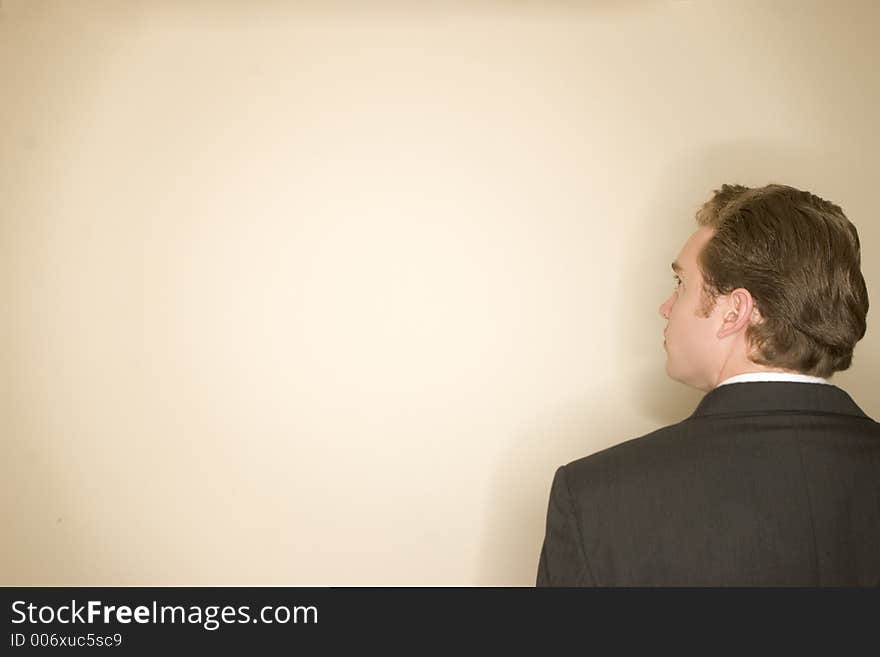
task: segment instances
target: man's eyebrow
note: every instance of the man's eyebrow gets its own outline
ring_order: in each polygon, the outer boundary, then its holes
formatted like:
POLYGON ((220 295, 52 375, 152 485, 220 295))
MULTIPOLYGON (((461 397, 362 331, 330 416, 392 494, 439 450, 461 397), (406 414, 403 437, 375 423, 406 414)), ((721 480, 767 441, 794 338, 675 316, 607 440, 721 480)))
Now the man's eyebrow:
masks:
POLYGON ((677 261, 673 261, 671 265, 674 272, 679 273, 679 274, 683 271, 681 266, 677 261))

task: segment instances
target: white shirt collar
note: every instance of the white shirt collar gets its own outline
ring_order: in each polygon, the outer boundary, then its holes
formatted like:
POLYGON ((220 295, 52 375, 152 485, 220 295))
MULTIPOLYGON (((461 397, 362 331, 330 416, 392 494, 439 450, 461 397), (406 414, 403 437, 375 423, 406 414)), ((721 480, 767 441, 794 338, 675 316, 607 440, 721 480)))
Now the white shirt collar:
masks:
POLYGON ((748 372, 730 377, 719 383, 717 387, 728 384, 734 383, 764 381, 780 381, 806 383, 812 383, 832 385, 826 378, 793 373, 781 372, 748 372))

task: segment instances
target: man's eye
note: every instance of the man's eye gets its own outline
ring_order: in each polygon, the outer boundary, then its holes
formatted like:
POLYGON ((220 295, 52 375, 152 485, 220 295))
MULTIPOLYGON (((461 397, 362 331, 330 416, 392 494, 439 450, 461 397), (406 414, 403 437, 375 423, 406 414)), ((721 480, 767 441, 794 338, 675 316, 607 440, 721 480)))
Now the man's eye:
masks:
POLYGON ((674 280, 676 289, 680 287, 682 283, 681 278, 677 275, 673 275, 674 280))

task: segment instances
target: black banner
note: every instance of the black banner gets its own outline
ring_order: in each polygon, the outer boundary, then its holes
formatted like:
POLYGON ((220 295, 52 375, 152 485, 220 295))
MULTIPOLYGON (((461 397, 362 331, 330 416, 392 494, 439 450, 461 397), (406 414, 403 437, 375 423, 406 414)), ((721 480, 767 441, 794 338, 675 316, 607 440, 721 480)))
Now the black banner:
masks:
POLYGON ((520 588, 380 588, 206 587, 35 588, 2 588, 6 634, 4 655, 39 650, 112 653, 123 651, 303 649, 328 654, 355 649, 392 649, 396 652, 446 650, 466 651, 477 646, 537 651, 581 645, 585 650, 610 643, 618 649, 646 645, 716 649, 721 645, 765 646, 770 638, 790 647, 794 641, 835 648, 864 646, 872 637, 880 589, 542 589, 520 588))

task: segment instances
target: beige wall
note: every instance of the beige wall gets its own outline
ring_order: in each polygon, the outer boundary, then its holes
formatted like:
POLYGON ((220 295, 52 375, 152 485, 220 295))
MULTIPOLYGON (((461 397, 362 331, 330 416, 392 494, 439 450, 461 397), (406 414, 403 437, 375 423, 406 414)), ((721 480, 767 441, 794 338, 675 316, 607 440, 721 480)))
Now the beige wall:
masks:
MULTIPOLYGON (((3 539, 0 543, 0 584, 532 584, 541 542, 550 480, 557 465, 681 419, 701 396, 665 379, 659 305, 672 286, 669 263, 693 228, 693 211, 721 182, 793 184, 840 203, 861 232, 868 290, 880 290, 877 208, 878 4, 872 2, 250 3, 1 0, 0 7, 0 409, 3 539)), ((880 361, 877 321, 872 314, 852 370, 835 378, 869 414, 880 416, 873 375, 880 361)))

